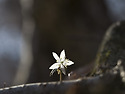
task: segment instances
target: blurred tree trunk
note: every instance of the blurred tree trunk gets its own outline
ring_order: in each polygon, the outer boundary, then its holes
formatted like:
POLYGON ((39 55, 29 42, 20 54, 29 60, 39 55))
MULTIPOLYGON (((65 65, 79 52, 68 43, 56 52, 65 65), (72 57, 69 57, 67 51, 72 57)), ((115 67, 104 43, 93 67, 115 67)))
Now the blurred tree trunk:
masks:
POLYGON ((19 66, 20 54, 20 50, 21 36, 22 20, 21 12, 21 8, 19 0, 0 0, 0 87, 3 87, 3 83, 6 82, 6 85, 9 86, 13 84, 13 81, 16 74, 19 66))
POLYGON ((32 63, 32 37, 34 29, 34 22, 32 16, 32 10, 33 0, 0 0, 0 66, 0 87, 3 87, 5 81, 6 85, 6 86, 15 85, 19 84, 26 83, 27 80, 30 72, 30 70, 32 63))
POLYGON ((35 25, 34 20, 32 16, 33 2, 33 0, 20 0, 22 17, 22 31, 21 33, 22 37, 21 46, 20 59, 19 68, 18 68, 16 76, 14 80, 14 84, 22 84, 27 82, 30 72, 30 69, 32 65, 33 60, 32 51, 32 38, 34 31, 35 25))

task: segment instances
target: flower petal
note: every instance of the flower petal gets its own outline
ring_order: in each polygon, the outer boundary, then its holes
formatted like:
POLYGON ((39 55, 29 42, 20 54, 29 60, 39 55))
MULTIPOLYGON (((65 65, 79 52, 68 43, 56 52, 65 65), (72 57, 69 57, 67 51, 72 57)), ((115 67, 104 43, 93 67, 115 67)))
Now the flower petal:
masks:
POLYGON ((52 52, 53 56, 57 61, 58 63, 60 60, 60 59, 58 55, 54 52, 52 52))
POLYGON ((61 63, 55 63, 48 68, 50 69, 58 69, 61 65, 61 63))
POLYGON ((63 69, 64 67, 65 66, 61 64, 60 69, 63 69))
POLYGON ((57 69, 52 69, 51 73, 50 71, 50 76, 54 75, 53 74, 56 70, 57 69))
POLYGON ((65 75, 66 75, 66 69, 65 68, 61 68, 62 73, 65 75))
POLYGON ((61 62, 64 61, 66 56, 65 55, 65 50, 63 50, 60 55, 61 62))
POLYGON ((69 66, 75 63, 70 60, 66 59, 63 64, 65 67, 69 66))

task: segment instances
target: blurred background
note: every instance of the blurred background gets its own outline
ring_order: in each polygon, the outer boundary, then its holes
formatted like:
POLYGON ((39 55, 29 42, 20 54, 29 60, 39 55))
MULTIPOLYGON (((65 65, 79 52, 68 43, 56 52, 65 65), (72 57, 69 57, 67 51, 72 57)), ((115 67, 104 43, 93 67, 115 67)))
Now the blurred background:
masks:
POLYGON ((55 72, 54 76, 50 77, 49 76, 50 71, 49 68, 55 61, 52 55, 52 52, 56 52, 58 55, 65 48, 67 58, 75 62, 73 66, 68 67, 67 73, 68 72, 78 69, 85 65, 93 63, 97 51, 105 33, 108 27, 113 23, 117 21, 124 20, 125 18, 125 0, 53 0, 0 0, 0 87, 3 87, 4 85, 8 86, 26 83, 42 82, 47 81, 55 81, 60 80, 58 76, 55 72))

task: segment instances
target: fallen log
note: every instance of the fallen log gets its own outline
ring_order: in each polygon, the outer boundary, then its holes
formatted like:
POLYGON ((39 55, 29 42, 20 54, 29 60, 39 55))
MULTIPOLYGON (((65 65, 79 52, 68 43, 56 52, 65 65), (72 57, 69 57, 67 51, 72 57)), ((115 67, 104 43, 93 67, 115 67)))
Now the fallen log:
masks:
POLYGON ((0 94, 124 94, 125 92, 125 70, 124 72, 125 64, 125 23, 124 21, 122 22, 118 22, 113 25, 107 30, 106 34, 102 43, 99 51, 97 55, 95 67, 94 71, 92 76, 88 76, 73 80, 69 80, 61 82, 47 82, 41 83, 27 84, 16 86, 9 87, 0 89, 0 94))

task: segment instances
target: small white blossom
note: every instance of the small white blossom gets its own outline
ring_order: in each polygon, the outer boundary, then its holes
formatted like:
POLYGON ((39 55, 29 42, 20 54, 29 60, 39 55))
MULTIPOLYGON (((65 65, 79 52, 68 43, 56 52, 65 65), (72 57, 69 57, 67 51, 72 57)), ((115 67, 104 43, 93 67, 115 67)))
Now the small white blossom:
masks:
POLYGON ((53 56, 56 60, 56 63, 55 63, 48 68, 53 70, 51 72, 50 74, 52 75, 55 71, 56 70, 60 69, 63 73, 64 74, 66 74, 65 69, 65 67, 66 69, 68 65, 69 66, 75 63, 70 60, 66 59, 65 50, 63 50, 60 55, 60 57, 54 52, 52 52, 53 56))

